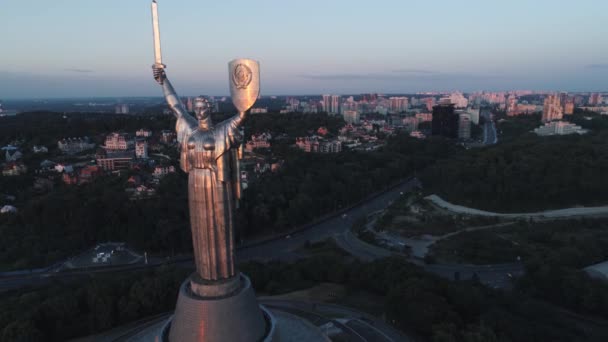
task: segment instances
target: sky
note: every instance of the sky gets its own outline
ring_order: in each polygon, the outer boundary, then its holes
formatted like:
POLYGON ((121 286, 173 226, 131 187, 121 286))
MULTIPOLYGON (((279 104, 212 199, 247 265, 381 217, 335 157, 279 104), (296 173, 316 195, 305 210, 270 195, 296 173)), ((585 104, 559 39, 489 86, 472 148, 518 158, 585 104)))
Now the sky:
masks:
MULTIPOLYGON (((260 60, 262 95, 349 94, 368 92, 399 93, 438 91, 512 90, 517 89, 574 91, 608 91, 608 0, 509 0, 408 0, 309 0, 305 1, 265 0, 246 1, 238 0, 158 0, 163 54, 168 76, 181 96, 229 94, 227 63, 234 58, 245 57, 260 60)), ((150 0, 0 0, 0 99, 111 96, 161 96, 161 91, 150 75, 153 58, 150 0)))

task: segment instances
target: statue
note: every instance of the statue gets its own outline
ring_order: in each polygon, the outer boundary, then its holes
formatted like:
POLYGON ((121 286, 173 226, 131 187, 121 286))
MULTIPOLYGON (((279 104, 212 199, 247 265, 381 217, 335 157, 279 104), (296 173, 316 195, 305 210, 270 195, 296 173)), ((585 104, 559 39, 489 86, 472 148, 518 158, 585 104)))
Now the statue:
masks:
POLYGON ((229 80, 232 99, 238 111, 236 115, 216 125, 211 121, 209 101, 202 97, 195 98, 194 109, 196 119, 187 112, 166 75, 165 66, 160 58, 160 51, 157 16, 153 12, 154 30, 156 62, 153 66, 154 79, 162 86, 165 98, 177 120, 176 125, 177 140, 180 148, 180 165, 182 170, 189 174, 188 185, 188 196, 194 255, 197 272, 192 280, 192 290, 202 296, 207 294, 203 285, 214 285, 218 282, 238 281, 234 258, 234 229, 235 213, 241 193, 240 185, 239 156, 238 150, 242 142, 239 129, 246 117, 246 111, 251 108, 259 95, 259 63, 249 59, 239 59, 229 62, 229 80))
POLYGON ((276 321, 270 311, 258 303, 250 279, 235 269, 234 224, 236 210, 240 196, 239 148, 242 144, 239 129, 246 117, 246 113, 255 102, 259 94, 259 63, 248 59, 237 59, 229 63, 229 81, 232 100, 239 113, 217 125, 212 122, 209 112, 209 103, 203 96, 195 100, 194 117, 187 112, 166 75, 161 56, 157 3, 153 0, 152 13, 155 60, 153 67, 154 78, 162 87, 165 98, 177 120, 176 129, 180 152, 180 166, 183 171, 188 173, 188 195, 190 219, 196 270, 180 287, 174 315, 164 324, 156 340, 173 342, 226 341, 242 342, 265 341, 275 341, 276 321))
POLYGON ((250 60, 235 60, 229 64, 231 73, 231 92, 238 110, 238 114, 214 126, 209 113, 209 104, 206 99, 199 97, 194 101, 196 120, 188 114, 168 79, 163 68, 155 65, 153 69, 155 79, 162 86, 166 100, 177 119, 176 128, 177 138, 180 148, 180 168, 189 174, 188 191, 190 218, 197 274, 204 280, 219 280, 231 278, 236 275, 234 264, 234 213, 240 194, 240 175, 238 159, 238 152, 242 139, 238 130, 246 116, 246 112, 257 98, 259 90, 250 91, 256 85, 251 82, 259 79, 257 62, 250 60), (243 101, 243 96, 237 96, 243 92, 248 92, 248 101, 243 101))

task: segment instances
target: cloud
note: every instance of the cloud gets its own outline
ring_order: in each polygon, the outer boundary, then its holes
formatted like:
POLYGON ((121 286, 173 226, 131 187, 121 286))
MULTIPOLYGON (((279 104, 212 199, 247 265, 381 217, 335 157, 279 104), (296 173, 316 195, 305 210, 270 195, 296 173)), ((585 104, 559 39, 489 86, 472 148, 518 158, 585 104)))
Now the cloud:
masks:
POLYGON ((76 73, 91 73, 95 71, 87 69, 72 68, 68 68, 63 70, 76 73))

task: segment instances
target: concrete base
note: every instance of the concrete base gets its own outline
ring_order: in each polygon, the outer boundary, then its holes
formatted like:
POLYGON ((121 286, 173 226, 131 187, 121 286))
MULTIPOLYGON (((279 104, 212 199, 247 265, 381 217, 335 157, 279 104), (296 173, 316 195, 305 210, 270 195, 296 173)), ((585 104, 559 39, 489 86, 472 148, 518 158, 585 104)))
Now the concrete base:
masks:
POLYGON ((240 278, 240 286, 237 291, 227 296, 217 297, 200 297, 193 292, 191 286, 191 279, 186 280, 181 286, 174 315, 171 321, 163 330, 163 340, 171 342, 194 342, 207 341, 211 342, 220 341, 245 342, 272 341, 275 329, 275 321, 271 314, 259 306, 249 279, 241 273, 240 278))

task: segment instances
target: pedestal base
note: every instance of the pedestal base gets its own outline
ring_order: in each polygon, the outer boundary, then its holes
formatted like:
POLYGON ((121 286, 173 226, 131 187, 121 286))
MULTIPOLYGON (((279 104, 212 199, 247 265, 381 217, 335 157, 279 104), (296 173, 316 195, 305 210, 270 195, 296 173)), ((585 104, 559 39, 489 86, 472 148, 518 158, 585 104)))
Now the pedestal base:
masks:
POLYGON ((214 342, 218 341, 245 342, 272 341, 275 329, 275 324, 274 320, 269 312, 260 307, 255 296, 250 280, 241 273, 240 278, 240 287, 236 292, 224 297, 200 297, 192 291, 190 278, 181 285, 174 316, 171 321, 164 330, 163 335, 171 342, 214 342))

